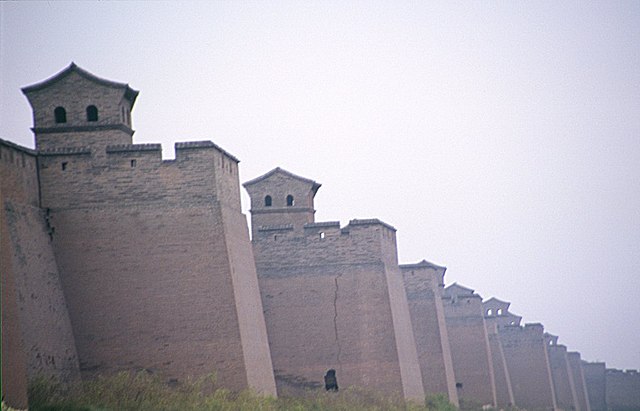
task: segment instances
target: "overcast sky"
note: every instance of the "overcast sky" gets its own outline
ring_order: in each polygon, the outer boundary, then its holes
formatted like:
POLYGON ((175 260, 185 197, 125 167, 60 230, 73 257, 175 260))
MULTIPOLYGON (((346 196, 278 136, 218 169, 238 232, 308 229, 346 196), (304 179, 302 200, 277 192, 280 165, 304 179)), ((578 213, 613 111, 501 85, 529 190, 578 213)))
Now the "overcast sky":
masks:
MULTIPOLYGON (((211 140, 241 159, 241 183, 279 167, 323 184, 316 197, 317 221, 378 218, 397 228, 400 263, 414 263, 424 259, 447 267, 446 283, 459 282, 486 298, 495 297, 512 302, 511 311, 523 316, 526 322, 540 322, 572 350, 580 351, 584 359, 606 361, 610 368, 640 368, 640 1, 470 2, 433 1, 203 2, 0 2, 0 137, 33 148, 31 110, 19 88, 47 79, 73 62, 100 77, 129 84, 141 92, 132 113, 136 143, 162 143, 168 158, 174 141, 211 140)), ((243 189, 243 208, 247 213, 248 199, 243 189)))

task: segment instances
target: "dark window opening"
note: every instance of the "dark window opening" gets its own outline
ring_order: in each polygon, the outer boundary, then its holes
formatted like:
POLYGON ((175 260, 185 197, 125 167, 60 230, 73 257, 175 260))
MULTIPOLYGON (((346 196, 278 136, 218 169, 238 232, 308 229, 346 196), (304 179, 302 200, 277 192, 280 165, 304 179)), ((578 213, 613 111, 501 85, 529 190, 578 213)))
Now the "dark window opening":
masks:
POLYGON ((325 389, 328 391, 338 391, 338 387, 336 375, 336 371, 333 369, 329 369, 326 373, 324 377, 325 385, 325 389))
POLYGON ((271 207, 272 205, 272 200, 271 196, 267 195, 266 197, 265 195, 264 203, 265 207, 271 207))
POLYGON ((86 108, 87 117, 87 121, 91 122, 95 122, 98 121, 98 110, 96 106, 92 105, 91 105, 86 108))
POLYGON ((62 107, 56 107, 54 111, 55 122, 58 123, 66 123, 67 121, 66 114, 66 110, 62 107))
POLYGON ((287 206, 293 206, 294 204, 294 197, 292 195, 288 195, 286 199, 286 202, 287 206))
POLYGON ((64 172, 67 169, 68 163, 69 162, 62 162, 61 164, 61 168, 64 172))
POLYGON ((463 384, 459 382, 456 383, 456 388, 460 389, 463 388, 463 384))
POLYGON ((136 159, 132 159, 130 162, 131 167, 134 168, 137 166, 137 161, 136 159))

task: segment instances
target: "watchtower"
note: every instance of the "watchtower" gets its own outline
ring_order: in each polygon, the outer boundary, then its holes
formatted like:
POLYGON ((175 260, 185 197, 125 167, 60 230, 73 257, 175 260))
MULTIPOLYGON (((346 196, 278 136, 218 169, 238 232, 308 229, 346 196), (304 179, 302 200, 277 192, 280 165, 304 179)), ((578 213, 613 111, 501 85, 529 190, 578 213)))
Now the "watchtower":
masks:
POLYGON ((314 222, 314 197, 321 185, 315 181, 301 177, 278 167, 264 175, 249 181, 243 184, 251 199, 251 208, 252 234, 255 239, 260 227, 286 226, 293 229, 297 233, 303 233, 305 224, 314 222))
POLYGON ((104 146, 119 144, 131 144, 133 133, 130 114, 139 92, 125 84, 102 79, 78 67, 75 63, 71 63, 68 67, 46 80, 22 89, 33 110, 34 125, 33 130, 36 140, 36 149, 41 150, 54 150, 59 148, 104 146))

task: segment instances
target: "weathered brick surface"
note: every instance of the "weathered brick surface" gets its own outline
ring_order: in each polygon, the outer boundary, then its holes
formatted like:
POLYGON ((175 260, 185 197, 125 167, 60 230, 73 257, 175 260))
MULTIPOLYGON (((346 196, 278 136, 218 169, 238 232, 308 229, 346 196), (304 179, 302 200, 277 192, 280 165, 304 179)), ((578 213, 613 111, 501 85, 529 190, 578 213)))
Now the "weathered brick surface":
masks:
MULTIPOLYGON (((25 356, 22 330, 19 312, 15 273, 13 269, 13 254, 5 208, 5 197, 16 191, 10 187, 14 185, 17 179, 16 164, 14 157, 16 153, 13 148, 0 144, 0 260, 2 311, 2 354, 2 387, 3 399, 7 405, 21 409, 27 407, 27 360, 25 356)), ((18 168, 22 161, 18 158, 18 168)), ((18 157, 25 155, 19 152, 18 157)))
POLYGON ((354 220, 342 229, 335 223, 313 223, 312 200, 318 185, 314 182, 277 169, 263 177, 245 184, 252 198, 252 218, 254 251, 277 385, 280 391, 297 392, 304 389, 322 387, 325 372, 332 368, 336 370, 340 387, 363 386, 389 394, 401 394, 408 398, 423 398, 424 394, 406 299, 397 262, 395 229, 377 220, 354 220), (284 202, 289 193, 303 199, 296 203, 304 210, 293 216, 284 202), (273 205, 268 207, 263 202, 266 195, 272 195, 273 205), (297 218, 306 213, 305 219, 297 218))
POLYGON ((504 408, 515 404, 515 401, 511 384, 511 380, 505 358, 502 346, 502 342, 495 326, 489 323, 486 323, 493 367, 496 391, 496 396, 498 407, 504 408))
POLYGON ((614 411, 636 411, 640 409, 640 373, 636 370, 628 370, 624 371, 615 369, 607 369, 605 374, 606 382, 606 403, 609 410, 614 411))
POLYGON ((606 371, 606 364, 602 362, 587 362, 583 361, 582 363, 585 379, 585 385, 588 395, 589 404, 592 411, 607 411, 606 396, 606 379, 605 375, 606 371))
POLYGON ((37 207, 38 201, 37 159, 34 152, 19 148, 7 142, 0 141, 0 208, 3 297, 3 389, 17 406, 25 401, 25 390, 26 377, 49 376, 67 383, 78 375, 78 362, 65 300, 60 286, 56 264, 51 246, 46 213, 37 207))
POLYGON ((515 325, 508 325, 498 328, 511 380, 515 403, 519 407, 525 408, 529 410, 551 410, 557 407, 549 362, 542 324, 527 324, 523 327, 515 325))
POLYGON ((53 242, 71 312, 82 369, 85 374, 135 368, 154 369, 171 379, 216 372, 222 385, 235 390, 250 386, 260 392, 275 393, 268 353, 265 327, 260 328, 261 308, 254 298, 258 293, 246 223, 239 211, 239 186, 237 180, 237 161, 209 142, 176 146, 176 161, 161 161, 159 147, 146 145, 107 146, 105 159, 83 153, 44 155, 41 170, 43 206, 49 208, 55 233, 53 242), (244 357, 261 360, 248 365, 244 357), (57 165, 67 161, 65 169, 57 165))
POLYGON ((588 396, 584 374, 582 367, 582 362, 580 353, 576 352, 567 352, 567 358, 572 377, 575 387, 577 403, 576 409, 591 411, 589 402, 588 401, 588 396))
POLYGON ((493 362, 483 313, 482 298, 469 289, 453 284, 445 289, 443 303, 450 345, 454 371, 460 402, 464 401, 495 406, 497 401, 493 368, 493 362))
POLYGON ((445 269, 424 261, 418 264, 400 265, 408 301, 415 340, 422 377, 425 395, 440 393, 447 395, 451 403, 458 405, 458 400, 450 348, 442 301, 443 280, 445 269))
POLYGON ((581 404, 578 401, 577 394, 572 371, 568 360, 566 347, 562 345, 558 345, 554 344, 548 346, 548 351, 550 367, 556 398, 557 406, 564 410, 582 410, 581 404))

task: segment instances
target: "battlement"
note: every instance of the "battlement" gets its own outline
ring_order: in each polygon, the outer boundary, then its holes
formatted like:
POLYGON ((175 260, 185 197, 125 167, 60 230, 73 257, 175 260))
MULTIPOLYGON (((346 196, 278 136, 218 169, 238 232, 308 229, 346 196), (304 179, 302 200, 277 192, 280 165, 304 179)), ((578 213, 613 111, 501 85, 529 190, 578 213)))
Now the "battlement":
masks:
POLYGON ((608 377, 609 376, 620 376, 639 377, 640 379, 640 371, 635 369, 627 369, 623 370, 617 369, 613 369, 607 368, 605 371, 608 377))
POLYGON ((211 141, 206 140, 202 141, 176 142, 174 146, 176 153, 176 157, 185 150, 202 149, 214 149, 224 156, 226 158, 235 162, 235 163, 239 163, 239 160, 234 156, 211 141))
POLYGON ((265 226, 258 227, 258 231, 267 233, 270 232, 291 231, 293 230, 293 225, 291 224, 285 224, 281 225, 265 226))
POLYGON ((385 223, 378 219, 350 219, 348 226, 344 228, 358 228, 363 226, 367 228, 371 226, 381 226, 395 233, 397 230, 392 226, 386 223, 385 223))
POLYGON ((42 150, 38 152, 39 155, 44 157, 51 156, 61 156, 84 155, 90 155, 92 150, 88 147, 61 147, 57 148, 42 150))
POLYGON ((110 145, 106 147, 106 154, 115 153, 127 153, 132 152, 155 151, 161 151, 162 149, 161 144, 121 144, 117 145, 110 145))
POLYGON ((93 146, 71 147, 60 147, 39 151, 43 206, 50 208, 79 208, 111 205, 120 206, 154 202, 166 204, 209 204, 215 200, 239 208, 240 200, 238 173, 238 159, 210 141, 175 143, 176 160, 163 160, 161 144, 110 144, 102 148, 93 146))

